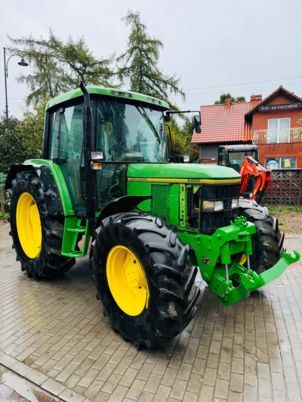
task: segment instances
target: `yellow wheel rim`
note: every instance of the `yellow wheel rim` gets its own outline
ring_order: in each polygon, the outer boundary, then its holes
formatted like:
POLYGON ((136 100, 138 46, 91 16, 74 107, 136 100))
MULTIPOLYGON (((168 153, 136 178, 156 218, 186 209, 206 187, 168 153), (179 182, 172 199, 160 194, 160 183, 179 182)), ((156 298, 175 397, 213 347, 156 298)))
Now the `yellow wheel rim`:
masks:
POLYGON ((41 251, 42 243, 42 232, 40 215, 39 210, 35 201, 31 194, 25 192, 21 194, 18 200, 16 212, 16 220, 17 230, 19 241, 23 251, 26 255, 28 257, 32 259, 38 257, 41 251))
POLYGON ((130 316, 136 316, 142 313, 143 310, 148 307, 149 293, 149 289, 144 270, 138 258, 131 250, 126 247, 121 245, 117 245, 111 249, 107 257, 106 270, 107 279, 110 291, 116 303, 123 312, 130 316))

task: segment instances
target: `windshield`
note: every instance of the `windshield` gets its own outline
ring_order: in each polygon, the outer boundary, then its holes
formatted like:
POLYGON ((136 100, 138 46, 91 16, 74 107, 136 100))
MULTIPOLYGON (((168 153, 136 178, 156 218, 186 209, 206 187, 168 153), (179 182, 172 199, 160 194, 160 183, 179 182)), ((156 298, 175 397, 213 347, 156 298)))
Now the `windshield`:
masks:
POLYGON ((250 151, 230 152, 229 155, 229 166, 231 167, 239 172, 244 158, 246 156, 251 156, 255 159, 257 159, 257 151, 253 150, 248 150, 250 151))
POLYGON ((103 98, 97 99, 96 110, 96 126, 97 150, 103 152, 104 156, 104 161, 111 162, 123 161, 138 162, 166 162, 167 158, 166 155, 167 151, 166 140, 164 133, 163 111, 156 110, 142 104, 129 104, 122 100, 103 98))

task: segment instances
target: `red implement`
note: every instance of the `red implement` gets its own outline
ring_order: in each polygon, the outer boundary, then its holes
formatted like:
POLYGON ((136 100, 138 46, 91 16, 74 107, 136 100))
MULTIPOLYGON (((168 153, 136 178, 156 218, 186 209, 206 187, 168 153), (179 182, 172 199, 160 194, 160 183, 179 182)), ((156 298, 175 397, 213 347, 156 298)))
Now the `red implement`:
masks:
POLYGON ((240 170, 241 178, 241 195, 247 198, 255 200, 259 203, 261 200, 266 190, 270 186, 271 180, 271 170, 264 168, 257 160, 250 156, 245 156, 240 170))

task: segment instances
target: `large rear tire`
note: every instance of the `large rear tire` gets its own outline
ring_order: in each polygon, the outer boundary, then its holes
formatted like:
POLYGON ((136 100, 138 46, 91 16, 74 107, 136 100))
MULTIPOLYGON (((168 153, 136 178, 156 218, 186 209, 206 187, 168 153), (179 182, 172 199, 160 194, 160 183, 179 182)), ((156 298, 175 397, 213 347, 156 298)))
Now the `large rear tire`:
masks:
POLYGON ((192 268, 189 257, 189 247, 182 245, 174 231, 163 224, 160 219, 149 215, 136 212, 128 212, 115 215, 104 220, 101 226, 96 230, 93 251, 92 264, 94 269, 99 297, 103 303, 105 314, 110 318, 113 329, 121 335, 124 339, 133 343, 139 347, 153 348, 164 344, 183 330, 191 320, 195 312, 200 290, 195 287, 195 278, 197 271, 197 267, 192 268))
MULTIPOLYGON (((13 182, 11 197, 10 214, 11 234, 13 241, 13 246, 16 251, 18 260, 20 260, 22 270, 27 272, 28 276, 37 279, 43 279, 52 278, 60 275, 67 271, 76 261, 72 258, 68 258, 61 255, 62 242, 63 236, 63 220, 48 214, 44 191, 45 187, 43 182, 38 176, 31 172, 24 171, 17 174, 16 178, 13 182)), ((58 196, 53 191, 52 197, 58 196)))
POLYGON ((247 218, 247 220, 255 224, 256 228, 256 233, 252 236, 253 246, 253 254, 250 258, 251 266, 257 273, 263 272, 270 268, 277 263, 280 258, 283 248, 284 234, 280 232, 278 221, 277 219, 270 216, 268 209, 259 205, 256 201, 241 198, 239 203, 240 209, 239 213, 247 218))

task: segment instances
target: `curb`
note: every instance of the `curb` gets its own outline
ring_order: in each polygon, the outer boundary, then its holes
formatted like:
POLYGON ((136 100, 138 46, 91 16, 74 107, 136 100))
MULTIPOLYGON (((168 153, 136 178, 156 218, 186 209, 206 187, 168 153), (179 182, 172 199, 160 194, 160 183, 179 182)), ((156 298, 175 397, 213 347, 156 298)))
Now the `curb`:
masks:
POLYGON ((35 370, 0 350, 0 365, 20 376, 34 385, 37 386, 55 398, 59 398, 59 401, 68 402, 92 402, 86 398, 81 395, 66 387, 62 384, 48 376, 35 370))

